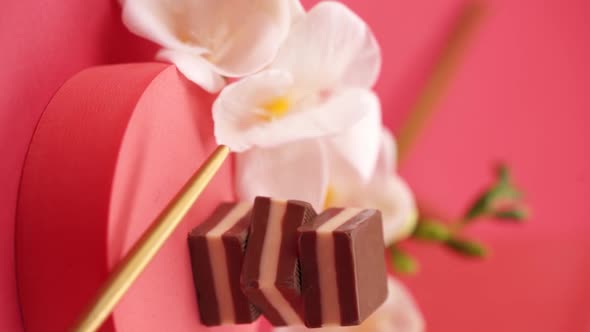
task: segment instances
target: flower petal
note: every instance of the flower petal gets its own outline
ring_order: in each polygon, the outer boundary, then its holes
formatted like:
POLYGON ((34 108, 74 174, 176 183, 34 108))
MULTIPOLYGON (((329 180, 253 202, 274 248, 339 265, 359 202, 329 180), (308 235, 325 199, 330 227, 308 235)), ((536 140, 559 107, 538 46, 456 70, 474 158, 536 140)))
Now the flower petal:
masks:
POLYGON ((365 22, 344 5, 337 2, 324 1, 312 8, 305 17, 295 23, 271 67, 290 71, 293 73, 298 86, 305 86, 312 90, 330 90, 340 86, 351 86, 369 88, 375 83, 380 69, 381 59, 379 46, 365 22))
MULTIPOLYGON (((213 105, 213 114, 215 134, 218 143, 226 145, 236 152, 242 152, 254 146, 261 146, 251 138, 267 124, 260 118, 264 113, 260 105, 275 98, 285 95, 292 85, 292 76, 287 72, 273 70, 265 71, 244 78, 225 87, 218 96, 213 105)), ((267 137, 266 140, 272 140, 272 137, 267 137)))
POLYGON ((388 277, 388 296, 384 304, 372 315, 367 319, 363 325, 372 326, 368 331, 383 332, 387 331, 394 332, 420 332, 425 330, 425 324, 421 313, 408 289, 401 283, 392 277, 388 277))
POLYGON ((331 164, 331 169, 335 172, 340 171, 341 176, 349 177, 358 177, 362 183, 368 182, 374 172, 381 144, 381 115, 380 104, 372 104, 372 109, 366 109, 366 115, 357 123, 351 128, 340 134, 330 137, 326 141, 327 147, 333 160, 331 164))
POLYGON ((215 125, 215 134, 218 144, 226 145, 235 152, 241 152, 253 147, 271 147, 303 139, 321 137, 335 134, 352 127, 356 123, 365 115, 367 111, 378 107, 378 98, 370 91, 364 89, 354 88, 345 89, 338 91, 321 103, 317 103, 300 107, 295 106, 285 115, 279 119, 265 120, 260 117, 266 113, 260 106, 278 97, 287 96, 293 84, 291 75, 285 71, 269 70, 245 78, 226 87, 220 94, 213 105, 213 117, 215 125))
POLYGON ((272 332, 304 332, 308 331, 313 332, 422 332, 425 328, 425 324, 421 313, 410 293, 404 285, 390 276, 388 279, 388 296, 385 302, 370 316, 360 325, 348 327, 330 327, 315 329, 310 329, 303 327, 288 327, 274 328, 272 332))
POLYGON ((208 33, 216 41, 214 46, 209 47, 212 53, 209 59, 219 74, 230 77, 240 77, 252 74, 261 70, 273 61, 280 46, 287 36, 291 25, 293 15, 297 15, 298 8, 294 1, 261 0, 253 1, 209 0, 209 2, 216 3, 214 16, 210 16, 206 19, 212 27, 208 33))
POLYGON ((305 15, 305 11, 300 1, 298 0, 286 0, 289 1, 290 8, 291 20, 292 23, 303 17, 305 15))
POLYGON ((225 85, 225 79, 214 71, 208 63, 200 56, 187 53, 180 51, 175 51, 168 49, 162 49, 156 56, 157 59, 171 62, 171 63, 175 64, 180 72, 191 81, 200 86, 205 90, 211 93, 218 93, 225 85))
POLYGON ((385 245, 389 245, 394 242, 407 237, 412 232, 416 222, 417 214, 416 206, 413 194, 411 190, 404 180, 399 175, 389 175, 385 177, 375 177, 368 186, 364 199, 365 206, 380 209, 383 216, 383 229, 385 245))
POLYGON ((236 155, 236 191, 240 200, 253 201, 256 196, 267 196, 282 199, 293 199, 307 201, 320 211, 328 180, 327 163, 321 144, 316 140, 307 140, 283 145, 273 148, 256 148, 236 155))
POLYGON ((180 50, 196 55, 207 54, 207 49, 201 45, 185 43, 178 36, 180 28, 175 23, 180 12, 182 3, 175 3, 174 1, 150 0, 123 0, 120 2, 123 7, 122 14, 122 19, 127 28, 133 33, 160 45, 164 48, 180 50))
POLYGON ((196 55, 203 55, 217 73, 226 76, 239 77, 259 71, 273 60, 282 42, 286 37, 290 28, 292 19, 300 9, 294 1, 259 0, 255 1, 221 0, 124 0, 123 5, 123 21, 132 32, 163 46, 164 48, 196 55))
POLYGON ((361 183, 355 177, 333 177, 332 168, 330 168, 330 206, 343 206, 363 208, 373 208, 382 211, 383 225, 384 244, 389 245, 410 235, 413 230, 417 219, 417 211, 414 197, 410 189, 403 179, 397 175, 377 176, 372 178, 370 182, 365 184, 361 183))
POLYGON ((375 171, 376 176, 383 176, 390 175, 396 169, 397 149, 397 145, 392 133, 389 129, 383 127, 381 131, 380 144, 379 152, 376 166, 375 171))
POLYGON ((322 137, 333 135, 349 129, 357 123, 367 114, 368 110, 379 108, 379 99, 372 91, 360 88, 349 88, 336 91, 333 95, 322 102, 314 105, 310 105, 298 111, 294 111, 283 118, 271 123, 265 128, 265 132, 259 132, 256 141, 262 146, 272 146, 300 139, 322 137))

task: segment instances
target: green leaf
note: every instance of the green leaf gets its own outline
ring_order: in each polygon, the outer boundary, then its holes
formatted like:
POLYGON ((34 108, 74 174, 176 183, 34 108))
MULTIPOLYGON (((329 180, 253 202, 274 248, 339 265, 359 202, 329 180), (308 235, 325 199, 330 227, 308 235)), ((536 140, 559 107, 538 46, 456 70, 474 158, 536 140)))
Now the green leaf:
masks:
POLYGON ((516 200, 522 198, 522 193, 511 185, 512 184, 498 184, 497 186, 492 189, 492 191, 494 191, 493 195, 495 198, 499 198, 516 200))
POLYGON ((486 214, 490 206, 493 199, 494 193, 493 191, 486 191, 479 197, 475 201, 469 209, 464 218, 465 222, 473 221, 475 219, 481 216, 486 214))
POLYGON ((429 220, 419 220, 414 231, 412 235, 413 237, 418 239, 439 242, 444 242, 448 240, 451 236, 451 232, 447 225, 433 220, 429 220))
POLYGON ((504 164, 500 164, 498 167, 497 171, 497 175, 499 182, 500 183, 509 184, 511 179, 510 172, 509 168, 504 164))
POLYGON ((494 185, 493 189, 498 197, 514 199, 519 199, 522 197, 522 193, 512 184, 510 172, 509 168, 505 165, 501 164, 498 168, 497 175, 497 181, 496 185, 494 185))
POLYGON ((522 193, 511 184, 509 169, 504 165, 500 165, 497 172, 497 178, 496 182, 481 194, 474 202, 465 215, 464 220, 465 224, 471 222, 480 217, 487 216, 494 213, 492 212, 499 201, 513 201, 521 199, 522 193))
POLYGON ((460 254, 470 257, 477 258, 481 258, 487 256, 488 253, 486 248, 482 244, 475 241, 457 237, 454 237, 449 239, 446 243, 447 247, 451 249, 460 254))
POLYGON ((412 257, 395 246, 392 246, 389 248, 391 261, 393 267, 396 272, 403 274, 415 274, 418 270, 418 262, 412 257))
POLYGON ((514 221, 522 221, 528 218, 528 214, 526 210, 517 208, 516 209, 504 210, 499 211, 495 211, 492 216, 497 219, 501 220, 514 221))

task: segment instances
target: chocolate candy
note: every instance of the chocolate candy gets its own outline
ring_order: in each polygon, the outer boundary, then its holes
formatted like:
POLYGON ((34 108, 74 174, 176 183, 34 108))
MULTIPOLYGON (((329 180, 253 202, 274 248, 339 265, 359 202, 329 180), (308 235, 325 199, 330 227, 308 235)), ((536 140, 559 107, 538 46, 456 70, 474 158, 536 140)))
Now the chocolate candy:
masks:
POLYGON ((240 273, 249 230, 251 203, 222 203, 207 220, 190 232, 188 239, 194 279, 199 307, 200 319, 203 324, 209 326, 228 324, 252 323, 259 315, 258 310, 250 304, 240 289, 240 273))
POLYGON ((300 269, 297 248, 297 231, 298 227, 312 220, 316 215, 310 204, 304 202, 276 200, 264 197, 257 197, 254 203, 250 236, 242 271, 242 289, 250 301, 261 310, 267 319, 275 326, 294 325, 303 325, 302 312, 302 304, 300 284, 300 269))
POLYGON ((383 303, 387 295, 387 280, 385 264, 383 257, 384 246, 382 232, 381 212, 374 210, 348 209, 333 209, 327 210, 315 218, 313 222, 300 227, 299 249, 302 268, 302 288, 305 310, 305 322, 308 327, 318 327, 334 325, 350 326, 360 324, 383 303))

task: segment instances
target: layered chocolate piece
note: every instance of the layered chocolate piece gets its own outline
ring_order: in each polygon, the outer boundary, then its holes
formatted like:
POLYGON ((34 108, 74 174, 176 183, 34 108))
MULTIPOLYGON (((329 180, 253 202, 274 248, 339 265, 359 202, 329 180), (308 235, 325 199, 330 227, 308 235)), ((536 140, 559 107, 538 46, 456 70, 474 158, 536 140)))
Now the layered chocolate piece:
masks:
POLYGON ((385 263, 383 257, 384 247, 381 214, 378 210, 365 210, 349 208, 339 209, 334 208, 327 210, 315 218, 313 222, 300 227, 299 247, 302 270, 302 289, 305 311, 305 323, 307 327, 338 326, 359 325, 385 301, 387 294, 387 280, 385 263))
POLYGON ((252 213, 250 236, 242 270, 242 289, 250 301, 261 310, 264 315, 274 326, 297 325, 303 325, 300 273, 297 244, 298 232, 298 227, 311 221, 316 215, 311 205, 305 202, 276 200, 264 197, 256 197, 252 213))
POLYGON ((188 240, 194 279, 199 307, 200 319, 203 325, 211 326, 227 324, 243 324, 253 322, 259 315, 258 311, 243 294, 240 287, 240 273, 249 232, 251 209, 251 203, 222 203, 207 220, 190 232, 188 240))

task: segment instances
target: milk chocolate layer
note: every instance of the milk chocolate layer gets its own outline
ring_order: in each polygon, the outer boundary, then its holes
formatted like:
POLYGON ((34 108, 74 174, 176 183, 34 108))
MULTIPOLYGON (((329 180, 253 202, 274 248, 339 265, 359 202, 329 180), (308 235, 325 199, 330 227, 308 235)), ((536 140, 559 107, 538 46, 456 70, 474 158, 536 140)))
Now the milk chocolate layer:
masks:
POLYGON ((300 227, 299 251, 302 269, 302 292, 304 300, 306 326, 314 328, 335 325, 347 326, 360 324, 385 301, 387 294, 387 280, 384 256, 381 213, 376 210, 344 209, 329 209, 315 218, 313 222, 300 227))
POLYGON ((255 321, 259 315, 259 311, 252 305, 248 301, 241 291, 240 286, 240 273, 249 232, 251 205, 244 203, 222 203, 205 222, 193 229, 189 234, 188 240, 194 280, 198 303, 200 320, 205 326, 213 326, 225 324, 246 324, 255 321))
POLYGON ((262 197, 257 197, 254 204, 249 242, 246 252, 242 271, 241 282, 243 292, 254 305, 259 308, 268 320, 275 326, 294 325, 303 324, 300 273, 297 246, 297 228, 310 221, 317 215, 310 204, 298 201, 283 201, 262 197))

